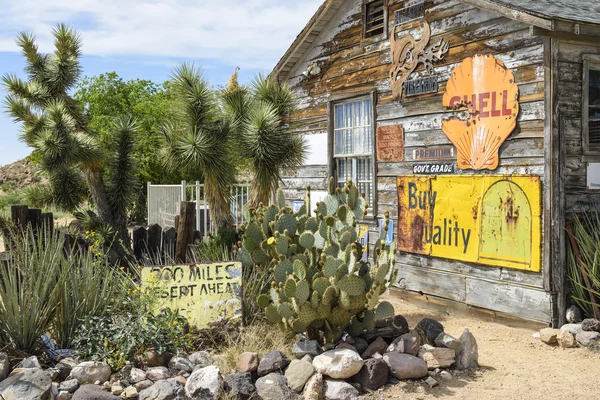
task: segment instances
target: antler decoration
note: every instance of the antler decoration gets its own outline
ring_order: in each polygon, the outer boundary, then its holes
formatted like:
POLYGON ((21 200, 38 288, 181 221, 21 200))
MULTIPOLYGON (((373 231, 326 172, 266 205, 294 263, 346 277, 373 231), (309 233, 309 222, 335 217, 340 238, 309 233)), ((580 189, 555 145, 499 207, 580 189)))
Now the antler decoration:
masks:
POLYGON ((417 41, 412 34, 408 34, 397 40, 396 36, 398 25, 394 28, 391 38, 392 69, 390 72, 390 77, 394 99, 399 100, 402 96, 403 88, 403 84, 419 65, 422 63, 429 73, 433 73, 433 62, 442 60, 443 56, 448 52, 449 44, 441 39, 438 44, 427 48, 431 36, 431 32, 429 24, 426 20, 422 20, 422 29, 423 31, 421 39, 417 41))

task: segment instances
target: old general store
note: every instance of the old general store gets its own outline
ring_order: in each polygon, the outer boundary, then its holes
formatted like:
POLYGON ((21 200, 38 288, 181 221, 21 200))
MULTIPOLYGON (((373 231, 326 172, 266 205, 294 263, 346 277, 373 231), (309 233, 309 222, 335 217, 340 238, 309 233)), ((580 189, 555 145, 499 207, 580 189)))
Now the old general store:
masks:
POLYGON ((300 109, 292 118, 291 127, 304 132, 311 149, 306 165, 284 178, 288 201, 302 200, 305 184, 310 184, 316 197, 326 186, 327 176, 335 176, 338 186, 351 177, 366 195, 371 208, 363 223, 369 227, 371 243, 378 237, 378 222, 387 211, 392 216, 398 248, 399 289, 417 301, 554 324, 563 323, 568 294, 566 279, 566 222, 571 214, 599 198, 600 178, 600 4, 596 1, 558 0, 326 0, 277 65, 273 73, 297 90, 300 109))

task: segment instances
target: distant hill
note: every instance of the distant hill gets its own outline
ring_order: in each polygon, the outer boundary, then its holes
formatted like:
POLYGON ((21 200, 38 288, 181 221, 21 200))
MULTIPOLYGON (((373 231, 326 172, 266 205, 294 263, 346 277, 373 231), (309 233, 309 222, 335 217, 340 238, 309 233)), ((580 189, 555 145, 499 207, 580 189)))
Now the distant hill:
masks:
POLYGON ((0 167, 0 192, 4 191, 21 189, 27 186, 40 181, 39 177, 35 173, 35 168, 27 159, 23 159, 0 167))

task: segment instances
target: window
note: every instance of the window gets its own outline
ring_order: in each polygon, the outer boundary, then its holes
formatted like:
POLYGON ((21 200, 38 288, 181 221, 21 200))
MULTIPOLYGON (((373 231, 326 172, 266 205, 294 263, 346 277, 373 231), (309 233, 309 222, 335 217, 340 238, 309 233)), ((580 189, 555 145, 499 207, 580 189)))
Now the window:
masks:
POLYGON ((364 37, 367 38, 376 36, 380 35, 384 33, 386 29, 386 12, 383 0, 378 0, 376 1, 372 1, 367 3, 365 7, 365 22, 364 37))
POLYGON ((583 114, 582 122, 584 139, 587 143, 587 150, 595 152, 600 152, 600 56, 584 55, 583 99, 583 114))
POLYGON ((358 186, 360 192, 365 194, 369 206, 373 206, 373 139, 372 116, 372 104, 369 98, 338 103, 334 105, 334 158, 336 170, 337 186, 341 188, 349 178, 358 186))

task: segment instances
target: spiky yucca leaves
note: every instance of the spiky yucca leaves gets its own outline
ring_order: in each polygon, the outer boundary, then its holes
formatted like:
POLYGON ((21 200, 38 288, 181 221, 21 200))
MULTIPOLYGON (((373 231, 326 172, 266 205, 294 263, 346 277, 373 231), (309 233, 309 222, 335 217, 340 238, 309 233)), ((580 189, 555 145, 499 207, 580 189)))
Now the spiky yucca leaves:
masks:
POLYGON ((180 122, 166 124, 163 129, 166 145, 161 151, 166 168, 170 170, 181 170, 192 176, 203 177, 206 193, 206 197, 211 209, 211 218, 218 228, 231 225, 230 204, 230 187, 234 180, 234 170, 228 150, 231 126, 229 122, 219 117, 217 105, 208 83, 204 78, 200 69, 188 64, 183 64, 175 69, 172 76, 173 89, 175 93, 180 122))
POLYGON ((358 222, 365 214, 367 207, 366 200, 360 196, 357 188, 350 180, 343 189, 334 189, 332 178, 330 182, 330 194, 318 203, 314 213, 309 210, 310 200, 310 187, 304 204, 296 215, 287 207, 282 191, 278 191, 277 204, 256 209, 244 208, 246 224, 243 228, 243 237, 238 254, 244 265, 264 270, 268 268, 273 277, 269 292, 258 297, 256 302, 265 309, 266 317, 273 323, 280 323, 295 332, 307 332, 311 338, 319 338, 318 330, 324 331, 327 342, 336 342, 345 331, 357 336, 375 329, 375 321, 395 315, 393 308, 388 302, 379 302, 379 298, 396 279, 395 260, 395 246, 380 245, 374 265, 360 262, 363 250, 358 244, 358 222))
POLYGON ((129 153, 133 146, 122 125, 117 127, 114 141, 110 145, 118 144, 114 151, 104 151, 99 142, 96 133, 89 129, 82 114, 81 106, 70 95, 80 76, 81 39, 75 31, 64 25, 59 25, 53 29, 55 51, 47 55, 39 52, 35 39, 31 34, 23 33, 18 36, 17 42, 26 61, 27 80, 23 80, 13 74, 3 75, 2 82, 8 94, 4 102, 5 107, 14 120, 24 126, 20 138, 34 150, 35 158, 42 173, 48 176, 48 184, 31 190, 27 197, 38 205, 54 205, 61 209, 72 211, 81 205, 88 196, 97 210, 99 219, 105 224, 113 226, 119 233, 124 243, 130 242, 125 227, 127 208, 131 206, 129 191, 136 186, 131 184, 134 170, 129 153), (116 155, 107 157, 107 153, 116 155), (127 187, 125 192, 120 190, 127 187))
POLYGON ((250 190, 249 206, 256 208, 261 203, 265 204, 269 203, 271 196, 278 189, 282 170, 296 168, 302 165, 305 155, 305 143, 300 135, 292 131, 285 125, 285 121, 294 109, 296 99, 293 93, 287 85, 277 83, 274 77, 266 77, 259 75, 252 83, 249 88, 230 83, 222 95, 226 111, 234 123, 236 135, 235 140, 240 150, 241 156, 249 160, 251 165, 253 178, 250 190))

